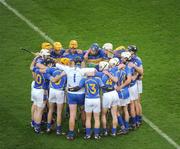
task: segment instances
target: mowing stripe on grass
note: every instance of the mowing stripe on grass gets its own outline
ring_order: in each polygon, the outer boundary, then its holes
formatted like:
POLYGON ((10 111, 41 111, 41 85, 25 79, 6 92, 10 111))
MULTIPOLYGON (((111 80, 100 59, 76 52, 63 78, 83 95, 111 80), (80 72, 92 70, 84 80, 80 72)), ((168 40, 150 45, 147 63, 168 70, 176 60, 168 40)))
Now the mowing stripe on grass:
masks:
POLYGON ((13 8, 8 4, 6 4, 8 3, 4 1, 6 0, 0 0, 0 1, 5 7, 11 11, 18 17, 25 22, 28 26, 41 35, 41 37, 42 37, 48 41, 52 43, 55 41, 47 35, 36 26, 29 20, 24 16, 17 11, 17 10, 13 8))
POLYGON ((153 129, 161 136, 168 141, 169 144, 173 145, 176 149, 180 149, 180 146, 174 141, 166 134, 160 129, 159 128, 158 126, 157 126, 147 118, 145 117, 147 116, 143 115, 143 120, 153 129))
MULTIPOLYGON (((16 10, 16 9, 13 8, 8 4, 4 1, 6 0, 0 0, 0 1, 5 7, 11 11, 18 17, 25 22, 28 26, 41 35, 41 37, 42 37, 52 43, 55 41, 47 35, 36 26, 30 21, 16 10)), ((174 141, 166 134, 161 130, 153 123, 143 115, 143 118, 146 123, 153 129, 162 137, 170 144, 174 146, 176 149, 180 149, 180 146, 174 141)))

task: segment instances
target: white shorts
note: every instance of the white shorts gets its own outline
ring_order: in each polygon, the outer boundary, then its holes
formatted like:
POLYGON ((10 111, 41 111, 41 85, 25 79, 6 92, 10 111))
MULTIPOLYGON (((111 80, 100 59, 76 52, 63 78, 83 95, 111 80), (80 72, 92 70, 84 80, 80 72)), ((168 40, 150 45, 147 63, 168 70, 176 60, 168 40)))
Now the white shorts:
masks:
POLYGON ((102 107, 105 108, 112 108, 110 107, 118 105, 119 97, 117 91, 113 90, 115 91, 106 92, 108 93, 103 93, 102 100, 102 107))
POLYGON ((137 89, 139 94, 141 94, 143 89, 142 84, 142 80, 137 80, 137 89))
POLYGON ((63 104, 64 102, 64 91, 56 89, 50 88, 49 95, 49 99, 47 100, 51 103, 63 104))
POLYGON ((133 101, 138 99, 138 93, 137 86, 137 82, 135 85, 129 88, 129 94, 130 96, 129 97, 130 101, 133 101))
MULTIPOLYGON (((32 81, 31 86, 31 92, 34 87, 35 81, 32 81)), ((32 97, 31 100, 33 102, 34 102, 32 97)))
POLYGON ((31 100, 35 103, 33 104, 41 108, 44 108, 45 106, 43 99, 44 99, 44 89, 37 89, 33 87, 31 91, 31 100))
POLYGON ((129 98, 127 99, 121 99, 120 97, 118 104, 120 107, 128 105, 130 103, 130 99, 129 98))
POLYGON ((85 98, 85 112, 91 113, 89 112, 100 113, 101 111, 101 109, 100 98, 88 99, 90 98, 85 98))

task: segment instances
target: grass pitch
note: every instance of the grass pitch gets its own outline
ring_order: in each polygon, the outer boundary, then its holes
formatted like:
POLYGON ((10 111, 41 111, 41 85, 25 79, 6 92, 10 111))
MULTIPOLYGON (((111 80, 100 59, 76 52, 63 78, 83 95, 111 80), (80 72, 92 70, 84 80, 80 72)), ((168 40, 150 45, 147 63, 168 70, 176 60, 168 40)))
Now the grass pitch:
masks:
MULTIPOLYGON (((164 132, 175 141, 180 144, 180 83, 180 61, 180 52, 179 48, 180 30, 180 2, 177 0, 113 0, 110 1, 106 0, 54 0, 50 1, 44 0, 30 0, 26 1, 20 0, 7 0, 8 5, 9 4, 30 20, 54 40, 61 41, 66 48, 70 40, 74 39, 78 40, 80 48, 87 49, 92 42, 97 42, 101 45, 107 42, 112 42, 115 48, 120 45, 136 44, 140 48, 138 55, 142 58, 145 71, 143 83, 144 91, 142 98, 143 110, 144 114, 164 132)), ((64 136, 58 137, 54 134, 48 135, 47 134, 37 135, 33 132, 29 125, 30 119, 30 84, 32 80, 29 66, 33 57, 25 53, 20 52, 18 48, 23 47, 33 49, 40 49, 40 43, 44 41, 42 37, 27 26, 27 24, 18 18, 0 3, 0 61, 1 65, 0 78, 0 148, 4 149, 13 148, 23 149, 38 148, 85 148, 89 149, 92 148, 96 149, 102 148, 107 149, 111 148, 142 149, 168 149, 175 148, 160 136, 145 123, 141 128, 123 137, 119 136, 115 138, 110 137, 104 138, 98 141, 93 140, 87 141, 83 140, 82 135, 72 142, 67 141, 64 136)), ((68 126, 64 126, 66 130, 68 126)))

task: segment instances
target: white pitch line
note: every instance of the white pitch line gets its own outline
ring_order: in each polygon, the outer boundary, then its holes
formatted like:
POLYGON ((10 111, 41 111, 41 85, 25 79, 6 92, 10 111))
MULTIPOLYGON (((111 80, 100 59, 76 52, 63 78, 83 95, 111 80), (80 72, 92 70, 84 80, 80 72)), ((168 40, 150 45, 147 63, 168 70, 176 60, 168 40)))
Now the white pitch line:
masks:
MULTIPOLYGON (((41 36, 47 40, 52 43, 55 41, 52 39, 42 31, 30 21, 16 10, 17 9, 12 8, 10 5, 5 2, 5 0, 0 0, 0 1, 5 7, 11 11, 22 20, 30 27, 35 31, 41 35, 41 36)), ((143 115, 143 118, 146 123, 153 129, 162 137, 170 144, 174 146, 176 149, 180 149, 180 146, 174 141, 166 134, 153 123, 143 115)))
POLYGON ((29 20, 24 16, 17 11, 17 10, 13 8, 8 4, 4 1, 6 0, 0 0, 0 1, 5 7, 11 11, 18 17, 25 22, 28 26, 41 35, 41 37, 42 37, 48 41, 52 43, 55 41, 47 35, 36 26, 29 20))
POLYGON ((159 127, 155 125, 155 124, 145 117, 145 115, 143 115, 143 120, 153 129, 162 137, 167 140, 168 143, 172 145, 177 149, 180 149, 180 146, 166 134, 160 129, 159 128, 159 127))

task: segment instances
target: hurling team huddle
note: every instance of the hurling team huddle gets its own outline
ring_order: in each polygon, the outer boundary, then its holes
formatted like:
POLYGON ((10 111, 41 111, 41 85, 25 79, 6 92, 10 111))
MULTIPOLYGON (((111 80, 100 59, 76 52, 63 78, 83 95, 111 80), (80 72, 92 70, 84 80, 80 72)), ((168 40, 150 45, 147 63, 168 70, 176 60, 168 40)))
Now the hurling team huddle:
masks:
POLYGON ((113 49, 113 45, 110 43, 105 43, 101 48, 97 43, 93 43, 87 50, 78 49, 78 42, 75 40, 71 40, 67 49, 63 48, 62 44, 59 42, 50 43, 46 42, 42 42, 40 52, 34 53, 35 57, 30 65, 30 69, 32 73, 33 80, 31 86, 31 98, 32 102, 31 113, 31 126, 36 133, 42 133, 44 128, 46 133, 55 133, 59 135, 65 134, 68 140, 72 140, 78 137, 79 130, 85 132, 84 139, 99 139, 109 135, 113 137, 120 135, 126 135, 132 130, 139 128, 142 122, 142 113, 141 98, 142 90, 143 68, 141 59, 137 55, 138 49, 136 45, 122 46, 113 49), (68 121, 68 131, 64 132, 65 125, 64 121, 68 121))

